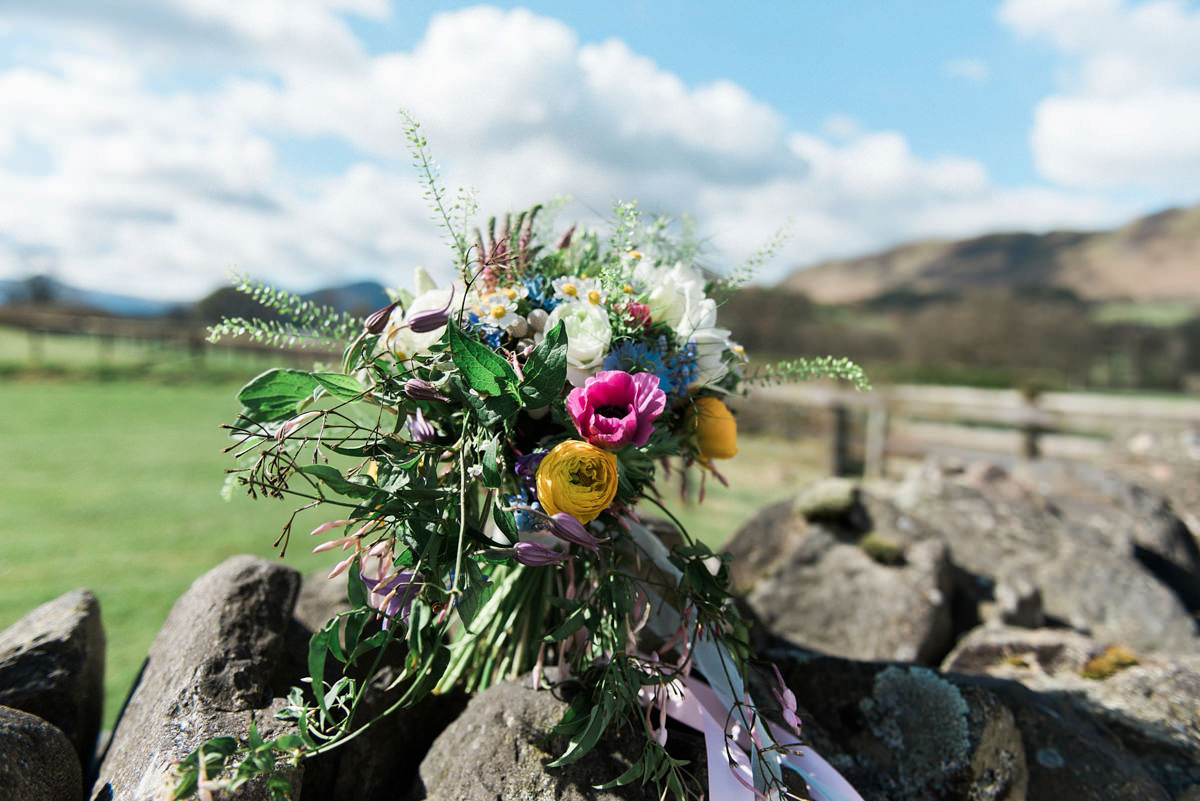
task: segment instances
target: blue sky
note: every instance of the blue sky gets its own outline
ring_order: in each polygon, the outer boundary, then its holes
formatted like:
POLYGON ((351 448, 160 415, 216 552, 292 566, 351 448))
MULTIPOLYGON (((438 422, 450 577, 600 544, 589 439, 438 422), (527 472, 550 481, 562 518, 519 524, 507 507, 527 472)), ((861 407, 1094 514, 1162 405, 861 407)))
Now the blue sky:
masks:
POLYGON ((919 239, 975 235, 991 231, 1106 227, 1161 208, 1200 201, 1200 3, 1177 0, 1003 0, 999 2, 847 0, 838 3, 692 0, 464 4, 409 0, 8 0, 0 11, 0 192, 0 279, 47 273, 74 284, 139 296, 189 299, 221 286, 232 269, 300 290, 363 277, 403 285, 417 263, 443 273, 450 262, 410 166, 398 108, 420 120, 449 187, 473 186, 484 215, 569 194, 576 201, 560 212, 561 225, 600 218, 615 200, 639 199, 644 209, 694 216, 710 244, 710 266, 734 265, 789 221, 793 238, 760 278, 767 283, 797 266, 919 239))

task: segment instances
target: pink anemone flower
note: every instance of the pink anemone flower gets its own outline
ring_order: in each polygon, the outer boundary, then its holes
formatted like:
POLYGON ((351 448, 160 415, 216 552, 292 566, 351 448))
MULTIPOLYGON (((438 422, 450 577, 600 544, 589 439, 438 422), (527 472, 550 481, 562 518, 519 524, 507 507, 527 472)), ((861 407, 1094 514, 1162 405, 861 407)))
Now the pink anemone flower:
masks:
POLYGON ((659 379, 655 374, 646 372, 632 374, 622 371, 605 371, 588 378, 583 386, 571 391, 567 399, 567 408, 581 437, 591 444, 605 449, 616 450, 630 444, 640 447, 645 445, 654 430, 653 423, 666 410, 666 395, 659 386, 659 379))

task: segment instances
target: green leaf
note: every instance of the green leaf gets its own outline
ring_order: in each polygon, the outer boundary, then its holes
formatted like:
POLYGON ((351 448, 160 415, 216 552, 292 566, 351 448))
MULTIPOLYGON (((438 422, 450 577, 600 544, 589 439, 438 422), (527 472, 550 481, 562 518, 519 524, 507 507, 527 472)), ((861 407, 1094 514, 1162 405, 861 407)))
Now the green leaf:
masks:
POLYGON ((360 561, 356 559, 347 572, 347 599, 353 608, 358 609, 368 607, 368 597, 366 585, 361 576, 361 568, 360 561))
POLYGON ((307 660, 307 664, 312 682, 313 692, 323 713, 329 712, 325 706, 323 689, 325 665, 327 654, 331 654, 342 663, 346 660, 339 639, 339 619, 335 617, 330 620, 310 638, 307 660))
POLYGON ((274 744, 277 749, 284 751, 304 750, 307 746, 304 740, 299 734, 292 733, 283 735, 275 740, 274 744))
POLYGON ((490 428, 503 424, 514 416, 520 407, 520 402, 508 394, 485 397, 481 397, 469 392, 462 392, 461 396, 465 403, 470 406, 478 419, 481 426, 485 428, 490 428))
POLYGON ((560 625, 551 632, 543 637, 544 642, 551 643, 563 640, 577 632, 590 618, 590 609, 581 601, 575 601, 576 606, 570 612, 560 625))
POLYGON ((462 593, 456 605, 456 609, 459 617, 463 622, 464 627, 469 631, 471 624, 479 610, 487 601, 494 590, 493 586, 473 559, 465 559, 463 565, 463 584, 462 593))
POLYGON ((439 643, 432 654, 422 663, 417 674, 417 679, 406 692, 399 703, 403 705, 408 705, 420 699, 429 693, 437 684, 445 673, 451 659, 451 650, 443 643, 439 643))
POLYGON ((480 465, 482 470, 481 477, 483 484, 488 487, 496 488, 500 486, 501 477, 498 462, 498 452, 500 441, 499 437, 495 436, 490 439, 483 450, 480 465))
POLYGON ((566 379, 567 363, 567 339, 564 324, 560 321, 545 337, 529 356, 526 362, 524 370, 525 379, 520 386, 520 395, 525 407, 532 408, 548 405, 555 400, 562 391, 566 379))
POLYGON ((377 488, 347 480, 337 469, 327 465, 303 465, 298 468, 298 472, 315 477, 325 484, 336 493, 349 497, 364 499, 369 498, 376 494, 377 488))
POLYGON ((593 789, 600 790, 605 790, 628 784, 640 778, 654 767, 651 764, 653 752, 647 747, 639 760, 623 773, 609 782, 599 785, 593 785, 593 789))
POLYGON ((454 362, 465 377, 471 388, 484 395, 502 395, 511 393, 519 381, 515 372, 508 362, 487 346, 464 335, 456 325, 447 325, 447 334, 454 362))
POLYGON ((492 517, 497 526, 509 541, 515 543, 519 538, 519 532, 513 514, 510 512, 502 509, 497 505, 493 507, 492 517))
POLYGON ((311 373, 288 369, 272 369, 254 378, 239 391, 237 398, 242 405, 244 416, 258 422, 270 422, 292 417, 301 410, 301 405, 309 401, 320 383, 311 373))
POLYGON ((373 614, 372 610, 365 608, 360 608, 346 616, 344 632, 344 646, 348 661, 352 663, 355 658, 360 654, 361 636, 363 631, 373 614))
POLYGON ((565 752, 559 757, 551 762, 547 763, 547 767, 559 767, 574 762, 586 754, 596 744, 607 728, 611 718, 611 709, 603 705, 592 706, 588 716, 587 721, 581 732, 572 737, 565 752))
POLYGON ((311 376, 331 395, 342 400, 353 400, 362 396, 365 390, 359 382, 351 376, 340 373, 315 373, 311 376))

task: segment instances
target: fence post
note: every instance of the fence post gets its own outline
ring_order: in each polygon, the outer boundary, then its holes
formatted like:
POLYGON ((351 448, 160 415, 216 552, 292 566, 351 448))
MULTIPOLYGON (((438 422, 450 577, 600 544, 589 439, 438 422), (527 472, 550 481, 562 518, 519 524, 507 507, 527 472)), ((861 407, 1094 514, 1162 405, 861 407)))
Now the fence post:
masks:
POLYGON ((850 440, 850 411, 844 403, 834 403, 830 408, 832 419, 831 446, 831 460, 830 467, 832 476, 840 476, 848 474, 850 470, 849 446, 850 440))
POLYGON ((1021 458, 1028 460, 1036 460, 1041 456, 1039 439, 1043 431, 1037 405, 1039 393, 1036 388, 1028 387, 1023 390, 1022 394, 1024 401, 1023 413, 1024 421, 1021 427, 1021 458))
POLYGON ((863 474, 865 478, 882 478, 886 470, 887 435, 889 424, 889 412, 886 404, 881 397, 870 406, 868 413, 864 455, 863 474))

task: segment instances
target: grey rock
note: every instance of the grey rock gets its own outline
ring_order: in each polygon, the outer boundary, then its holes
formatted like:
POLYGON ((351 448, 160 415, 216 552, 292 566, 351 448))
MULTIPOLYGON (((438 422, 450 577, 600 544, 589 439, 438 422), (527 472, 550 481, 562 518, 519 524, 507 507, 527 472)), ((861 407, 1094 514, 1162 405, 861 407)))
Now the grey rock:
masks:
POLYGON ((729 566, 731 589, 738 594, 747 593, 760 578, 771 573, 786 556, 801 545, 806 535, 807 524, 803 516, 795 512, 792 501, 782 501, 763 508, 747 521, 722 549, 732 557, 729 566))
MULTIPOLYGON (((295 570, 254 557, 240 556, 231 558, 200 578, 176 603, 150 649, 143 669, 118 722, 100 768, 92 798, 98 801, 150 801, 171 786, 170 766, 205 740, 222 735, 245 736, 253 715, 264 739, 284 733, 285 724, 273 719, 289 686, 298 679, 284 653, 300 576, 295 570)), ((251 783, 238 792, 239 800, 267 798, 263 785, 251 783)), ((286 777, 298 788, 302 772, 298 768, 286 777)))
POLYGON ((724 548, 735 555, 732 569, 738 585, 752 587, 745 600, 754 615, 774 634, 803 646, 850 658, 907 660, 935 665, 954 642, 950 601, 955 592, 954 574, 945 546, 932 538, 910 544, 911 535, 901 531, 887 540, 903 555, 898 564, 881 564, 858 540, 858 534, 828 523, 803 523, 787 501, 768 507, 742 528, 724 548), (758 556, 775 550, 775 557, 758 556))
POLYGON ((1061 507, 1001 470, 970 471, 954 476, 923 469, 891 493, 897 507, 920 521, 949 547, 954 561, 972 577, 978 603, 993 601, 998 579, 1021 576, 1039 590, 1046 619, 1099 638, 1126 643, 1135 648, 1200 653, 1196 621, 1176 592, 1136 558, 1131 546, 1123 550, 1114 546, 1114 533, 1079 515, 1068 516, 1061 507))
POLYGON ((799 703, 804 738, 851 782, 866 801, 1061 801, 1168 801, 1170 795, 1120 743, 1085 713, 1056 698, 1038 695, 1016 683, 956 674, 940 674, 919 666, 858 662, 791 651, 771 652, 799 703))
POLYGON ((79 801, 83 795, 82 772, 79 759, 71 742, 61 730, 39 717, 0 705, 0 785, 5 801, 79 801))
POLYGON ((317 631, 333 616, 351 609, 347 596, 345 575, 329 579, 324 570, 304 577, 297 596, 293 612, 294 619, 310 633, 317 631))
POLYGON ((105 637, 98 601, 92 593, 81 589, 68 593, 33 610, 0 634, 0 704, 38 716, 61 730, 71 743, 82 765, 90 765, 102 717, 105 647, 105 637))
MULTIPOLYGON (((419 769, 427 801, 639 801, 659 798, 652 786, 628 785, 608 790, 591 789, 623 773, 638 743, 607 738, 580 760, 558 769, 544 766, 562 753, 566 742, 561 738, 547 739, 547 733, 560 718, 567 705, 552 692, 532 690, 528 678, 500 683, 472 698, 462 715, 440 734, 419 769)), ((703 747, 691 741, 695 772, 704 777, 703 747)))
POLYGON ((1185 523, 1176 513, 1168 499, 1115 470, 1079 462, 1035 461, 1020 466, 1014 473, 1014 478, 1032 487, 1058 509, 1063 518, 1081 521, 1100 533, 1113 551, 1135 557, 1177 593, 1190 610, 1200 609, 1200 548, 1185 523))
POLYGON ((1014 680, 1045 695, 1052 695, 1097 718, 1145 766, 1149 773, 1175 797, 1186 791, 1200 792, 1200 657, 1193 655, 1136 654, 1136 664, 1112 661, 1108 645, 1076 633, 1060 630, 1031 631, 1007 628, 979 628, 962 640, 945 662, 944 669, 1014 680))
POLYGON ((994 592, 995 604, 994 610, 995 616, 1002 624, 1027 628, 1038 628, 1044 625, 1045 617, 1041 592, 1026 576, 1018 575, 997 579, 994 592))
POLYGON ((859 493, 858 483, 850 479, 834 477, 822 479, 807 485, 801 489, 794 502, 794 510, 797 515, 809 520, 834 519, 841 518, 851 513, 858 501, 859 493))

